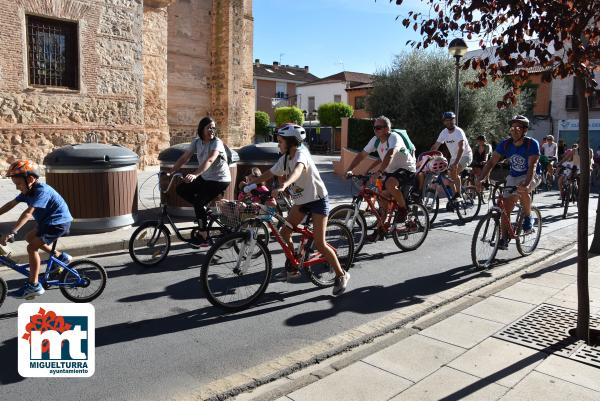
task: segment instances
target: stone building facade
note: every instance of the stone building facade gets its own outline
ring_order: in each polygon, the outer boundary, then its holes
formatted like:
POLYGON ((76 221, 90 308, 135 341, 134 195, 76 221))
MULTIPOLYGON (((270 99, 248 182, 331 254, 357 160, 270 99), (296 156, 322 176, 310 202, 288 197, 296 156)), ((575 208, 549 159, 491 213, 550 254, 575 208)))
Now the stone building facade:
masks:
POLYGON ((191 139, 200 118, 208 114, 215 118, 222 137, 232 148, 250 143, 254 132, 254 94, 252 70, 252 35, 253 25, 251 0, 0 0, 0 38, 4 55, 0 59, 0 168, 17 158, 29 158, 39 162, 54 148, 91 139, 127 146, 139 154, 143 164, 154 164, 159 151, 172 144, 191 139))

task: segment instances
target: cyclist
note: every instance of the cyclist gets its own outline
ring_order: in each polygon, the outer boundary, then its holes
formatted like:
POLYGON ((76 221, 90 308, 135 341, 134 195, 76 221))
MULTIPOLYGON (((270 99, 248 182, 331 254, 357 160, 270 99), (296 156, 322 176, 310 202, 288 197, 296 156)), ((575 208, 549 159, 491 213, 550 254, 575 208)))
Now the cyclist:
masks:
MULTIPOLYGON (((195 171, 184 176, 183 181, 176 189, 177 194, 194 206, 195 215, 200 228, 205 228, 208 221, 206 211, 206 206, 224 192, 230 184, 231 178, 226 152, 223 142, 215 136, 216 128, 215 122, 212 118, 207 116, 200 120, 197 131, 197 136, 191 143, 185 153, 180 156, 169 173, 175 173, 196 154, 198 161, 198 167, 195 171)), ((198 238, 192 238, 190 244, 198 247, 209 245, 204 235, 201 231, 198 238)))
MULTIPOLYGON (((41 249, 48 253, 52 252, 51 244, 59 238, 69 233, 72 217, 65 201, 52 187, 44 183, 39 182, 39 173, 32 161, 26 160, 17 160, 11 164, 6 173, 6 177, 11 179, 20 193, 14 200, 10 201, 0 208, 0 216, 12 209, 20 202, 26 203, 27 207, 22 213, 10 233, 0 236, 0 243, 4 245, 15 237, 18 231, 33 217, 36 222, 36 226, 26 234, 27 248, 29 260, 29 278, 27 283, 11 294, 17 298, 30 298, 43 295, 45 290, 38 281, 41 265, 41 259, 37 250, 41 249)), ((54 256, 67 265, 72 261, 72 257, 65 252, 56 251, 54 256)))
POLYGON ((558 154, 558 147, 554 140, 553 135, 549 135, 545 138, 546 142, 541 145, 541 153, 543 157, 540 158, 540 162, 542 163, 542 172, 546 175, 546 179, 554 175, 554 162, 556 162, 558 154))
MULTIPOLYGON (((283 155, 272 168, 258 177, 251 178, 249 183, 256 183, 268 181, 275 176, 286 176, 280 187, 271 191, 274 198, 281 192, 288 190, 295 205, 288 211, 287 220, 293 227, 301 223, 307 213, 311 213, 313 224, 315 246, 335 271, 336 277, 333 289, 333 296, 341 295, 346 289, 351 275, 343 270, 335 253, 325 242, 325 236, 329 210, 329 203, 328 192, 316 166, 307 148, 303 144, 306 134, 305 129, 298 125, 290 124, 278 129, 277 136, 280 151, 283 155)), ((294 246, 291 237, 292 231, 285 226, 281 231, 282 239, 294 250, 294 246)), ((298 277, 299 271, 289 272, 289 278, 298 277)))
MULTIPOLYGON (((509 160, 510 171, 506 181, 506 187, 518 186, 517 194, 511 193, 508 188, 503 194, 505 211, 509 217, 518 198, 524 211, 523 229, 526 233, 532 231, 531 204, 532 200, 530 194, 541 182, 541 170, 538 162, 540 155, 539 143, 534 139, 526 136, 530 121, 524 116, 516 114, 510 122, 510 138, 503 141, 498 145, 490 160, 486 163, 481 174, 478 178, 478 186, 481 187, 481 181, 487 178, 492 168, 504 157, 509 160)), ((508 228, 505 221, 501 221, 502 237, 499 243, 499 249, 508 249, 508 228)))
MULTIPOLYGON (((565 178, 566 176, 567 180, 570 174, 573 167, 576 167, 576 171, 578 174, 581 170, 580 150, 579 150, 578 143, 574 143, 571 150, 566 151, 564 156, 561 162, 561 166, 562 174, 560 174, 558 179, 559 199, 562 199, 562 196, 561 196, 565 178)), ((591 148, 589 149, 590 161, 590 172, 593 168, 594 161, 593 158, 593 152, 591 148)))
POLYGON ((453 182, 452 185, 455 199, 460 196, 461 181, 460 174, 464 169, 472 163, 473 159, 473 153, 466 136, 462 129, 455 125, 455 114, 449 111, 443 113, 442 118, 444 124, 446 128, 441 131, 435 143, 431 148, 432 151, 437 151, 442 144, 446 144, 451 156, 449 167, 449 175, 453 182))
MULTIPOLYGON (((375 135, 360 153, 355 156, 348 169, 347 176, 352 176, 352 170, 371 152, 377 151, 379 156, 379 160, 372 164, 370 170, 380 175, 384 175, 385 179, 383 185, 385 191, 393 196, 398 205, 397 213, 399 214, 401 220, 405 219, 407 215, 407 207, 406 202, 402 193, 402 186, 414 183, 416 168, 416 162, 414 157, 408 148, 403 139, 399 134, 391 131, 391 122, 386 116, 379 116, 374 123, 374 129, 375 135)), ((366 239, 373 242, 382 237, 383 232, 381 227, 377 227, 374 233, 373 233, 366 239)), ((387 202, 380 197, 379 202, 383 210, 387 210, 387 202)))
POLYGON ((481 172, 481 170, 492 154, 492 148, 490 144, 486 142, 486 137, 482 134, 477 137, 476 142, 477 144, 473 153, 473 162, 471 165, 474 176, 478 176, 481 172))

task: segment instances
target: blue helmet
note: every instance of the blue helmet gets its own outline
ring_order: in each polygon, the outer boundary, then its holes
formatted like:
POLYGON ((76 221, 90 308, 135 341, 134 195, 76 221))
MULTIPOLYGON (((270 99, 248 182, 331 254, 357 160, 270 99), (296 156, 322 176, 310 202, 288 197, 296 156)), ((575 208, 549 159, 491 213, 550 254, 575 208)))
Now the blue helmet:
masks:
POLYGON ((450 119, 454 119, 456 117, 454 112, 450 111, 449 111, 442 113, 442 118, 443 120, 450 119))

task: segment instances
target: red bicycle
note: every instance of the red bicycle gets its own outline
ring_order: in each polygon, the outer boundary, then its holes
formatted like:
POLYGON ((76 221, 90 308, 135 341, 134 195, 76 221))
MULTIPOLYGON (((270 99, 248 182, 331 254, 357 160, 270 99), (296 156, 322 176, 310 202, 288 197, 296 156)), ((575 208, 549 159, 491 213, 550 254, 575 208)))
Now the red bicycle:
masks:
MULTIPOLYGON (((216 242, 209 250, 201 270, 200 280, 206 296, 210 303, 227 311, 235 311, 250 307, 266 290, 271 279, 272 257, 267 244, 259 240, 259 231, 253 222, 265 222, 276 241, 282 249, 287 260, 286 267, 297 269, 306 274, 315 285, 321 288, 333 286, 335 278, 335 271, 315 248, 313 232, 309 229, 310 219, 308 215, 304 225, 294 227, 272 207, 257 203, 228 202, 230 207, 221 207, 221 212, 226 215, 230 221, 234 220, 245 221, 246 225, 242 230, 225 236, 216 242), (296 250, 291 248, 283 239, 275 226, 274 222, 280 222, 300 237, 296 250), (248 216, 254 216, 253 220, 248 220, 248 216)), ((329 221, 326 230, 326 243, 334 250, 343 269, 348 270, 353 262, 354 252, 354 245, 350 231, 341 222, 329 221)))

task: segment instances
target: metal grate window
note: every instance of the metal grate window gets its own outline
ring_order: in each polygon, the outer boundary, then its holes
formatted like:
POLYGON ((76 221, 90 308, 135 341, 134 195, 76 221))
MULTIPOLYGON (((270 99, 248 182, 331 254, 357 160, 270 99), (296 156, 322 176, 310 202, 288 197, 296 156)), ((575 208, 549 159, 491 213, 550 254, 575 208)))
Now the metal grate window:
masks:
POLYGON ((76 23, 31 16, 27 16, 27 34, 29 81, 30 85, 63 87, 78 89, 78 32, 76 23))

